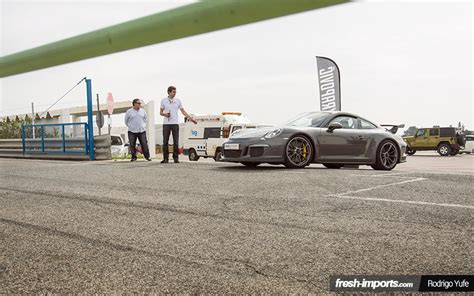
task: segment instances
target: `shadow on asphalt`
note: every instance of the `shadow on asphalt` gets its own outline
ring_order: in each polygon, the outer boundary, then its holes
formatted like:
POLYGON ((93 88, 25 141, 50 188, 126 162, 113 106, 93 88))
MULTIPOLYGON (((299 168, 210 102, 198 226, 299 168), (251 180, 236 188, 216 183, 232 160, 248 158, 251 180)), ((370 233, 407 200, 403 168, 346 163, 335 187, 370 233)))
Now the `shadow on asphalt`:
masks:
POLYGON ((412 158, 420 158, 418 157, 427 158, 448 158, 453 156, 443 156, 445 157, 438 155, 411 155, 407 157, 407 159, 412 158))
MULTIPOLYGON (((248 167, 241 165, 243 166, 221 166, 211 169, 214 170, 218 170, 223 171, 221 170, 232 171, 292 171, 297 172, 307 170, 320 170, 325 171, 323 170, 331 171, 335 171, 338 169, 330 169, 323 167, 306 167, 302 169, 295 169, 287 168, 281 165, 270 166, 266 166, 248 167)), ((338 170, 361 170, 361 168, 342 168, 338 170)))
POLYGON ((266 164, 255 167, 249 167, 242 165, 236 164, 233 166, 221 166, 213 168, 212 170, 219 171, 284 171, 301 172, 310 170, 325 171, 349 171, 347 170, 354 171, 375 171, 369 166, 364 165, 360 165, 358 168, 354 167, 344 167, 340 169, 329 169, 325 167, 321 166, 314 166, 317 164, 313 164, 313 166, 308 166, 302 169, 295 169, 287 168, 282 165, 272 165, 266 164))
MULTIPOLYGON (((308 166, 302 169, 295 169, 287 168, 281 164, 274 165, 268 164, 262 164, 256 167, 249 167, 236 163, 226 163, 221 162, 210 170, 215 171, 285 171, 300 172, 309 170, 336 171, 341 170, 345 171, 349 170, 356 171, 364 170, 364 171, 368 170, 372 171, 371 167, 363 165, 360 165, 359 168, 353 167, 344 167, 340 169, 329 169, 325 167, 321 166, 316 166, 316 164, 312 164, 312 166, 308 166)), ((153 162, 141 161, 140 160, 136 162, 124 161, 117 161, 111 162, 109 161, 101 163, 94 163, 100 165, 106 165, 123 166, 124 169, 130 169, 156 167, 156 166, 163 167, 169 167, 167 166, 177 167, 182 166, 188 168, 190 167, 185 164, 191 163, 185 161, 178 164, 171 163, 165 164, 161 164, 160 161, 151 161, 153 162)), ((204 164, 207 166, 212 166, 213 162, 204 164)))
POLYGON ((294 169, 289 169, 283 166, 278 165, 272 166, 265 166, 249 167, 242 165, 236 165, 234 166, 221 166, 213 168, 212 170, 216 170, 220 171, 224 170, 229 171, 266 171, 285 170, 292 170, 294 169))

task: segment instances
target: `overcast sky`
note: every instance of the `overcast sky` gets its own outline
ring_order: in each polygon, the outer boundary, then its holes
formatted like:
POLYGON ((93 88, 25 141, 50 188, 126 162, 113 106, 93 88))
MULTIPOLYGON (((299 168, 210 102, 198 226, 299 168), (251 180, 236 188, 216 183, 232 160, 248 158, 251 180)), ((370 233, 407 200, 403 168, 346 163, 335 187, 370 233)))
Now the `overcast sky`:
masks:
MULTIPOLYGON (((146 101, 155 100, 157 122, 162 122, 158 112, 159 100, 165 96, 168 85, 175 85, 186 111, 197 114, 215 114, 224 111, 241 111, 254 122, 279 124, 299 113, 319 109, 315 55, 326 56, 336 61, 341 71, 342 110, 359 114, 378 123, 404 123, 409 126, 456 125, 460 121, 469 128, 473 129, 473 33, 472 21, 473 5, 470 1, 457 2, 363 1, 331 7, 132 50, 0 79, 0 116, 28 112, 33 101, 38 112, 45 109, 85 76, 92 79, 94 97, 97 92, 105 102, 107 92, 112 92, 116 101, 129 100, 138 97, 146 101)), ((76 35, 190 3, 189 1, 49 1, 20 1, 1 0, 1 56, 10 54, 76 35)), ((57 107, 85 105, 85 85, 81 85, 65 98, 57 107)))

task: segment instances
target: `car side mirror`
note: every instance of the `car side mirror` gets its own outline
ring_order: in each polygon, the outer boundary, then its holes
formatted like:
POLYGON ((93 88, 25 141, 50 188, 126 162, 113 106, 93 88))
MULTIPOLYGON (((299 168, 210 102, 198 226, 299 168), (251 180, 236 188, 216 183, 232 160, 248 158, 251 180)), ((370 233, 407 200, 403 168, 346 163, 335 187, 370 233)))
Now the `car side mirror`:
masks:
POLYGON ((328 126, 327 132, 331 133, 336 129, 341 129, 342 127, 342 125, 340 123, 336 122, 332 123, 328 126))

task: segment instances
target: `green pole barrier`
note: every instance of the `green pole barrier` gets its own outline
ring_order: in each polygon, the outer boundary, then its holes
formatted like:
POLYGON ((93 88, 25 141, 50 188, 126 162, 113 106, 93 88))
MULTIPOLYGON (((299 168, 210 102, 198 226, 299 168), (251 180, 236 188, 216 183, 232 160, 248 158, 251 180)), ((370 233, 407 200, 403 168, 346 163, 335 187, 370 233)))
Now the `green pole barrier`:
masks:
POLYGON ((0 78, 72 62, 122 51, 191 36, 228 28, 301 12, 338 4, 349 2, 349 0, 207 0, 162 12, 66 39, 2 57, 0 59, 0 78))

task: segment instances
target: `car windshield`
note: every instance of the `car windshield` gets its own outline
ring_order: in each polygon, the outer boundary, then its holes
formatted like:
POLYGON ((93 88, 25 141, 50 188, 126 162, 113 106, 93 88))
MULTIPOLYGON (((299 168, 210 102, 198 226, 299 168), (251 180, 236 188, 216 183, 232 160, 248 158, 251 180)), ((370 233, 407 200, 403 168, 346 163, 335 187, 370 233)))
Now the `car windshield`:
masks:
POLYGON ((285 126, 311 127, 320 127, 331 114, 326 112, 307 112, 309 113, 304 113, 297 116, 285 124, 285 126))

